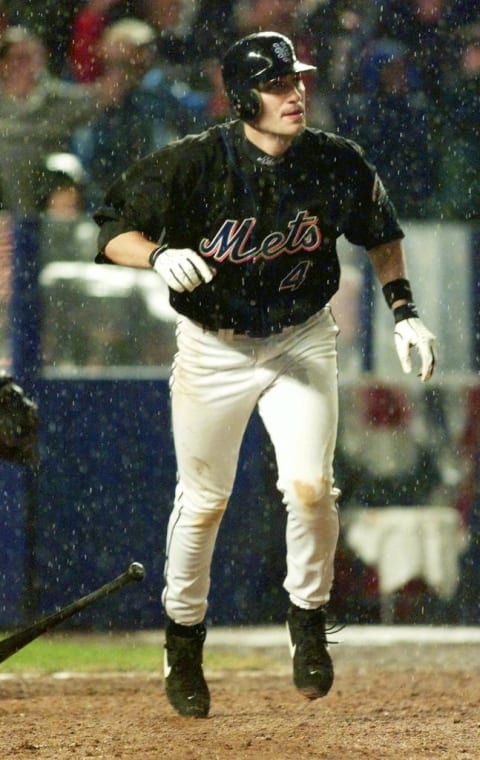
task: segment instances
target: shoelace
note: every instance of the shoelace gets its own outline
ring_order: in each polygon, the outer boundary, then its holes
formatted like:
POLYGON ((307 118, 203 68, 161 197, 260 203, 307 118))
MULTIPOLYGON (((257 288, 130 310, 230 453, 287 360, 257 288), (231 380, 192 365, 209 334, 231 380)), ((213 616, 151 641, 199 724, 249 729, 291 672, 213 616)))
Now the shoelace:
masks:
MULTIPOLYGON (((325 624, 322 634, 323 643, 327 645, 332 644, 337 644, 340 642, 327 638, 331 635, 335 635, 343 630, 347 625, 336 622, 325 624)), ((310 629, 313 635, 317 635, 317 629, 318 621, 313 618, 309 620, 304 620, 303 625, 304 630, 310 629)))
POLYGON ((334 640, 330 640, 326 637, 332 634, 335 635, 345 629, 346 625, 335 622, 330 624, 325 627, 325 643, 330 644, 338 644, 339 642, 334 640))

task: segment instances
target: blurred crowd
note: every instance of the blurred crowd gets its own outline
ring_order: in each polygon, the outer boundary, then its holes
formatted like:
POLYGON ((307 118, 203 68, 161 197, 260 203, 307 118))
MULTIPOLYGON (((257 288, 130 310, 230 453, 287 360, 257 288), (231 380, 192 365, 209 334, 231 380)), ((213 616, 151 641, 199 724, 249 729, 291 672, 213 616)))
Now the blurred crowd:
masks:
POLYGON ((307 80, 310 126, 339 132, 359 142, 378 169, 402 218, 476 220, 480 213, 480 12, 478 0, 201 0, 29 0, 0 0, 0 181, 3 206, 15 214, 28 215, 38 213, 69 217, 95 209, 110 181, 136 159, 176 138, 230 117, 222 85, 220 63, 224 51, 237 37, 268 28, 288 35, 294 41, 299 57, 317 65, 318 71, 307 80))

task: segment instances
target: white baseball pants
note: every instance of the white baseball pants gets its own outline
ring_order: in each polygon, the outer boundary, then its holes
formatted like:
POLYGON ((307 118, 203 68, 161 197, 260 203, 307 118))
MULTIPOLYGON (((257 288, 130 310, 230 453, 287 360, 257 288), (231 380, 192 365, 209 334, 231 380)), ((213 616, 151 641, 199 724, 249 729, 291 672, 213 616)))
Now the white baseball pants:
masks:
POLYGON ((292 602, 302 608, 313 609, 328 601, 333 578, 333 567, 339 527, 336 502, 339 492, 334 486, 333 461, 338 419, 336 338, 338 330, 329 308, 325 307, 306 322, 267 338, 254 338, 234 334, 231 330, 207 331, 183 317, 178 319, 177 334, 178 351, 172 367, 171 390, 173 429, 178 475, 174 506, 168 524, 163 602, 167 616, 182 625, 192 625, 203 621, 207 610, 211 563, 219 527, 233 488, 241 443, 250 417, 256 406, 274 447, 278 474, 277 484, 287 511, 286 536, 286 575, 284 586, 292 602))

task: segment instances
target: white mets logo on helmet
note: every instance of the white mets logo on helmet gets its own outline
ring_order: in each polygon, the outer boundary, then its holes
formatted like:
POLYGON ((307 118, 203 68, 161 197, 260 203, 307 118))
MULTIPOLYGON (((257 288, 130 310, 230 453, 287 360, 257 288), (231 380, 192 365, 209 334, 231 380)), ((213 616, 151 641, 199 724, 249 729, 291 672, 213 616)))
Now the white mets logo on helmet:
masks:
POLYGON ((285 63, 290 63, 292 59, 291 51, 287 43, 281 41, 273 43, 273 50, 278 59, 279 59, 285 63))

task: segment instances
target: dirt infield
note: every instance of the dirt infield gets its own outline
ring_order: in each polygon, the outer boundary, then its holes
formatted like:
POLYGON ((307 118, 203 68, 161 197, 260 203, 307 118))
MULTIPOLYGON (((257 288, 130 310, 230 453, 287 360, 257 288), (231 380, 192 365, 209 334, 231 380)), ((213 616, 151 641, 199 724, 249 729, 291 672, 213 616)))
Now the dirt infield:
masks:
POLYGON ((257 651, 263 664, 268 657, 268 670, 242 669, 239 649, 240 666, 221 670, 213 664, 221 660, 221 646, 214 644, 215 661, 206 650, 206 671, 212 691, 212 710, 208 720, 183 719, 175 714, 164 698, 161 673, 93 675, 58 674, 37 676, 0 674, 0 760, 162 760, 271 759, 386 760, 478 760, 480 756, 480 641, 449 642, 416 640, 414 635, 403 641, 358 644, 345 642, 332 650, 337 672, 334 687, 326 698, 310 703, 292 689, 287 652, 278 644, 257 651))

